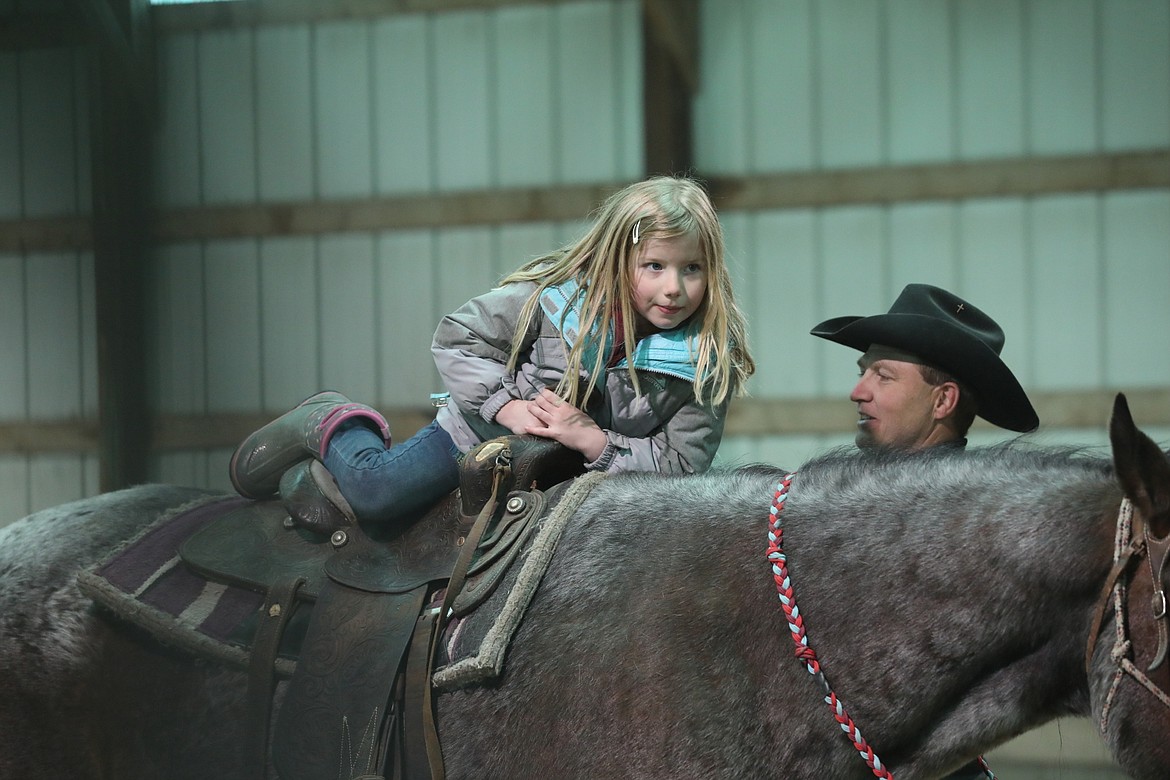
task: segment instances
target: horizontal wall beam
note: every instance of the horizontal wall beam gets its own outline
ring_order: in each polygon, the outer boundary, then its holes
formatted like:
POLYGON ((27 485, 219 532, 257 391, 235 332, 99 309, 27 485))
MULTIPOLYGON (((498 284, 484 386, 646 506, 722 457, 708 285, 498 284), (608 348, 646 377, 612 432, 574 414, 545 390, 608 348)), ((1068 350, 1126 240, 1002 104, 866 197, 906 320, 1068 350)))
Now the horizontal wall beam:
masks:
POLYGON ((1144 151, 1097 155, 1037 157, 805 172, 711 179, 710 188, 721 209, 733 211, 840 206, 858 204, 887 204, 903 202, 1008 197, 1027 197, 1061 193, 1107 191, 1170 187, 1170 149, 1157 149, 1144 151))
MULTIPOLYGON (((724 436, 841 435, 854 431, 855 410, 843 392, 841 398, 810 398, 776 399, 744 398, 733 400, 724 436)), ((154 451, 199 451, 235 447, 246 436, 272 419, 272 414, 213 414, 209 415, 156 415, 151 443, 154 451)), ((96 422, 67 420, 54 422, 0 423, 0 453, 35 454, 68 452, 97 453, 98 429, 96 422)), ((1036 393, 1030 394, 1045 429, 1106 429, 1115 390, 1089 390, 1036 393)), ((1134 417, 1142 427, 1170 427, 1170 389, 1142 389, 1125 391, 1134 417)), ((399 441, 433 420, 433 408, 382 409, 399 441)), ((992 430, 990 425, 978 420, 976 430, 992 430)))
MULTIPOLYGON (((749 211, 1001 197, 1030 197, 1061 193, 1118 191, 1170 187, 1170 148, 1142 152, 1064 157, 1031 158, 714 178, 708 182, 720 211, 749 211)), ((374 231, 585 219, 605 196, 628 182, 534 188, 518 188, 345 200, 200 207, 164 211, 157 216, 155 240, 163 243, 234 238, 324 234, 349 231, 374 231)), ((90 248, 93 239, 86 217, 64 217, 29 220, 0 220, 0 251, 53 251, 90 248)))
MULTIPOLYGON (((245 2, 204 2, 152 5, 149 10, 149 19, 154 32, 160 34, 284 24, 310 23, 346 19, 375 19, 398 14, 478 10, 489 10, 518 5, 551 5, 568 0, 249 0, 245 2)), ((9 12, 0 14, 0 52, 73 46, 86 42, 86 28, 77 22, 77 14, 71 11, 51 11, 9 12)))
POLYGON ((151 10, 157 33, 165 33, 278 24, 316 22, 340 19, 376 19, 396 14, 477 10, 488 10, 517 5, 552 5, 566 0, 251 0, 247 2, 225 2, 157 5, 151 10))

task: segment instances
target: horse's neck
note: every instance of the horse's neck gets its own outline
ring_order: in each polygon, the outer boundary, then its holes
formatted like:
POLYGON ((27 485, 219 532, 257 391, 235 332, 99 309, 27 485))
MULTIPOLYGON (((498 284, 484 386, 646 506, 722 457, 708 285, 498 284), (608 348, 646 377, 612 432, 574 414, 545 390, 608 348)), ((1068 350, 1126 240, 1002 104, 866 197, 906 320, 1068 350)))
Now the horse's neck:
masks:
POLYGON ((974 490, 968 477, 948 482, 937 472, 931 484, 876 487, 869 496, 824 493, 791 503, 787 535, 792 583, 827 679, 854 712, 863 714, 857 725, 871 737, 883 760, 892 765, 904 762, 899 776, 936 771, 945 757, 974 754, 1019 732, 1065 712, 1088 712, 1087 688, 1081 668, 1088 618, 1108 562, 1110 523, 1103 515, 1116 507, 1117 493, 1104 478, 1086 482, 1077 475, 1058 482, 1049 473, 1039 482, 1024 475, 988 475, 988 490, 974 490))

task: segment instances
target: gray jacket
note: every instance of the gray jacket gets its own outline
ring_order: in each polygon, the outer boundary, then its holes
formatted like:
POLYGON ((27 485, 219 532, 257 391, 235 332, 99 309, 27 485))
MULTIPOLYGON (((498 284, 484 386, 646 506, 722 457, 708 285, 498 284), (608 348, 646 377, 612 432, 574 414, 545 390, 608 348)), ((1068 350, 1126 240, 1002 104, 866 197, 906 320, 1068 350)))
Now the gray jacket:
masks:
MULTIPOLYGON (((521 307, 536 288, 533 283, 513 283, 475 297, 439 322, 431 349, 451 402, 438 410, 437 421, 464 453, 482 441, 511 432, 494 421, 496 413, 511 399, 533 399, 543 387, 554 391, 567 367, 567 344, 576 339, 576 287, 573 283, 547 291, 527 335, 514 374, 505 370, 521 307)), ((605 371, 603 390, 593 393, 584 411, 603 429, 609 442, 597 460, 586 464, 587 469, 603 471, 656 471, 668 474, 707 471, 721 440, 728 402, 715 405, 697 403, 693 390, 694 365, 689 358, 690 331, 679 328, 639 340, 633 357, 642 395, 637 397, 624 360, 605 371)), ((589 382, 589 371, 582 371, 582 382, 589 382)), ((582 365, 594 365, 588 354, 582 365)))

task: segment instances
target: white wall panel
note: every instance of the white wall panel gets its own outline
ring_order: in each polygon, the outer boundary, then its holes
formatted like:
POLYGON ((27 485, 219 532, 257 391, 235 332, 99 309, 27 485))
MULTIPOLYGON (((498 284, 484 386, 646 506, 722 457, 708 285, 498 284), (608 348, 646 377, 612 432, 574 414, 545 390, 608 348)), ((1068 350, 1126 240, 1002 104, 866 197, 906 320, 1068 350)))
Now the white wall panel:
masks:
POLYGON ((257 198, 256 121, 253 33, 249 28, 212 31, 202 34, 198 43, 198 87, 199 157, 201 164, 203 203, 252 203, 257 198))
POLYGON ((1166 323, 1166 313, 1170 303, 1170 193, 1162 192, 1112 194, 1103 199, 1104 310, 1110 314, 1101 322, 1104 328, 1104 372, 1110 384, 1122 387, 1170 387, 1170 329, 1166 323))
POLYGON ((1096 151, 1100 141, 1097 122, 1099 107, 1095 77, 1099 56, 1094 24, 1095 4, 1092 0, 1032 0, 1027 7, 1026 67, 1029 77, 1025 85, 1028 107, 1028 152, 1041 155, 1085 153, 1096 151))
POLYGON ((818 255, 818 215, 812 210, 764 212, 753 216, 750 232, 750 243, 739 259, 748 269, 744 284, 736 287, 737 299, 748 320, 750 345, 758 369, 747 385, 753 396, 766 398, 815 396, 819 389, 819 362, 824 354, 808 331, 820 321, 818 255))
MULTIPOLYGON (((749 81, 749 69, 744 61, 745 45, 751 28, 744 2, 714 3, 709 1, 700 3, 700 26, 701 76, 699 88, 693 106, 694 143, 696 159, 700 161, 702 170, 720 174, 745 170, 749 163, 749 112, 751 104, 748 99, 752 85, 749 81)), ((757 79, 763 87, 771 85, 773 73, 761 73, 757 79)), ((767 40, 765 49, 772 50, 772 42, 767 40)), ((783 72, 777 72, 775 78, 783 78, 783 72)), ((773 95, 771 88, 764 95, 773 95)))
POLYGON ((151 480, 159 483, 198 487, 207 485, 209 481, 207 463, 208 457, 203 453, 181 452, 166 452, 155 456, 152 460, 150 475, 151 480))
POLYGON ((829 168, 877 165, 885 160, 887 148, 883 86, 881 6, 871 0, 826 0, 816 5, 819 19, 817 34, 817 100, 821 110, 822 164, 829 168))
POLYGON ((547 254, 568 242, 567 238, 560 235, 551 223, 529 223, 528 224, 506 225, 497 228, 497 249, 492 270, 497 281, 527 262, 547 254))
POLYGON ((311 199, 315 193, 313 154, 311 40, 308 25, 258 28, 255 33, 257 154, 259 197, 262 201, 311 199))
POLYGON ((552 6, 525 6, 500 9, 492 21, 497 73, 492 85, 495 125, 498 130, 498 153, 493 157, 496 168, 493 178, 500 187, 535 186, 555 180, 554 144, 550 141, 556 137, 558 93, 553 92, 557 73, 554 49, 554 10, 552 6))
POLYGON ((73 53, 67 49, 48 49, 22 53, 20 88, 20 128, 23 162, 20 168, 22 184, 24 216, 39 217, 76 213, 77 204, 76 169, 76 125, 73 83, 73 53))
MULTIPOLYGON (((867 315, 887 311, 897 292, 886 281, 888 277, 883 251, 886 245, 886 211, 876 207, 849 207, 826 211, 819 221, 821 254, 820 263, 823 282, 819 291, 821 310, 826 313, 817 320, 843 316, 867 315)), ((821 356, 819 362, 822 367, 817 394, 847 396, 857 380, 856 352, 822 339, 815 339, 821 356)))
POLYGON ((471 298, 489 290, 498 280, 493 270, 495 249, 491 229, 484 227, 470 227, 442 231, 438 235, 435 259, 438 267, 438 280, 437 298, 440 316, 452 311, 471 298))
POLYGON ((560 145, 558 150, 559 180, 567 183, 617 180, 632 173, 625 165, 629 155, 622 147, 626 139, 621 129, 627 122, 641 126, 640 111, 631 115, 633 107, 622 91, 631 89, 641 67, 641 57, 630 63, 629 51, 621 39, 622 34, 635 34, 640 28, 631 5, 612 2, 565 3, 557 7, 559 126, 560 145))
MULTIPOLYGON (((748 152, 746 162, 752 170, 802 170, 815 167, 819 151, 819 139, 815 129, 816 118, 812 70, 814 42, 812 0, 752 0, 747 3, 745 16, 748 59, 745 94, 730 98, 746 102, 748 152)), ((696 127, 708 127, 708 136, 714 136, 712 146, 719 146, 721 129, 727 127, 727 112, 707 110, 700 102, 705 96, 736 92, 736 80, 726 84, 719 78, 716 89, 702 89, 706 81, 700 84, 700 99, 696 103, 696 127)), ((734 60, 739 47, 732 41, 730 48, 714 50, 703 43, 700 56, 734 60)), ((722 26, 721 14, 714 9, 703 17, 722 26)), ((725 67, 732 76, 739 72, 725 67)), ((739 14, 733 11, 730 16, 735 19, 739 14)))
POLYGON ((957 67, 955 94, 957 105, 957 153, 960 158, 1009 157, 1023 155, 1025 137, 1024 120, 1023 17, 1022 0, 960 0, 956 4, 957 67))
POLYGON ((254 239, 209 242, 204 248, 205 320, 207 367, 207 411, 214 413, 251 411, 261 408, 261 364, 260 337, 258 246, 254 239))
MULTIPOLYGON (((441 390, 430 352, 431 341, 441 315, 436 306, 436 242, 434 232, 429 230, 385 232, 378 237, 377 256, 378 300, 379 304, 377 340, 380 394, 377 401, 389 407, 405 407, 425 405, 430 394, 441 390)), ((409 432, 395 432, 395 436, 400 439, 409 432)))
POLYGON ((200 244, 187 243, 160 247, 155 252, 153 305, 151 310, 153 322, 152 335, 153 342, 151 372, 154 408, 160 413, 181 414, 203 413, 207 411, 207 376, 206 311, 204 303, 207 287, 204 280, 203 249, 200 244))
POLYGON ((267 238, 260 242, 260 335, 263 390, 263 408, 270 411, 285 411, 322 387, 320 363, 321 273, 330 274, 335 269, 331 263, 319 270, 317 259, 317 240, 312 237, 267 238))
POLYGON ((641 29, 642 21, 642 3, 638 0, 619 0, 615 5, 618 73, 613 87, 617 92, 617 117, 612 131, 618 139, 616 162, 617 170, 612 180, 634 179, 643 175, 646 168, 643 125, 644 97, 642 73, 644 48, 641 29))
POLYGON ((377 342, 381 337, 381 327, 377 314, 376 287, 374 283, 375 239, 367 234, 341 234, 321 237, 319 241, 321 342, 320 347, 321 387, 338 390, 356 400, 369 403, 378 398, 377 380, 379 375, 377 342))
POLYGON ((1116 3, 1093 0, 888 0, 882 3, 852 0, 766 2, 762 0, 707 0, 701 6, 702 77, 695 107, 696 152, 700 169, 718 174, 1016 156, 1028 153, 1050 155, 1165 146, 1170 139, 1170 5, 1161 0, 1124 0, 1116 3))
POLYGON ((79 263, 76 253, 31 253, 26 270, 28 370, 28 401, 30 416, 34 419, 79 419, 81 415, 81 385, 82 373, 79 263))
POLYGON ((897 0, 886 5, 885 33, 888 66, 887 107, 889 143, 887 163, 900 164, 952 159, 954 154, 955 123, 951 4, 928 0, 897 0))
POLYGON ((1005 332, 1005 344, 1001 356, 1025 388, 1034 387, 1034 340, 1032 331, 1037 303, 1033 296, 1028 262, 1026 207, 1020 199, 990 199, 964 202, 958 205, 959 274, 955 290, 994 319, 1005 332))
POLYGON ((374 86, 376 187, 380 195, 428 191, 435 186, 436 168, 434 136, 435 108, 434 70, 429 57, 432 24, 429 17, 421 15, 401 15, 378 21, 374 28, 374 86))
POLYGON ((158 125, 154 155, 155 184, 153 196, 161 207, 178 207, 195 205, 201 203, 201 136, 199 128, 199 82, 197 37, 193 34, 167 36, 158 46, 158 125))
POLYGON ((1100 4, 1102 50, 1101 57, 1102 141, 1109 148, 1145 148, 1168 145, 1170 139, 1170 4, 1148 0, 1111 0, 1100 4))
POLYGON ((890 289, 895 295, 908 283, 926 283, 954 290, 956 279, 956 217, 954 205, 949 203, 928 202, 892 205, 888 210, 889 228, 889 255, 891 268, 890 289))
POLYGON ((1078 195, 1040 199, 1032 204, 1030 237, 1034 279, 1034 334, 1038 347, 1035 353, 1035 389, 1081 389, 1097 387, 1104 381, 1102 343, 1103 294, 1101 286, 1099 205, 1095 197, 1078 195))
POLYGON ((489 104, 489 86, 495 74, 486 12, 460 12, 435 16, 432 60, 434 67, 436 122, 434 129, 437 160, 437 184, 440 189, 451 190, 482 188, 492 184, 491 150, 496 141, 496 133, 489 104))
POLYGON ((28 413, 28 342, 25 300, 25 261, 20 255, 4 254, 0 256, 0 368, 0 420, 24 420, 28 413))
POLYGON ((10 524, 30 513, 29 492, 29 477, 28 458, 22 455, 0 454, 0 527, 10 524))
POLYGON ((373 151, 372 132, 371 51, 369 25, 363 21, 327 22, 318 26, 314 37, 315 51, 314 61, 315 115, 318 187, 320 196, 326 199, 366 196, 373 193, 373 151))
POLYGON ((98 492, 97 485, 86 486, 86 472, 83 456, 68 454, 47 454, 29 457, 29 496, 30 512, 79 499, 98 492))

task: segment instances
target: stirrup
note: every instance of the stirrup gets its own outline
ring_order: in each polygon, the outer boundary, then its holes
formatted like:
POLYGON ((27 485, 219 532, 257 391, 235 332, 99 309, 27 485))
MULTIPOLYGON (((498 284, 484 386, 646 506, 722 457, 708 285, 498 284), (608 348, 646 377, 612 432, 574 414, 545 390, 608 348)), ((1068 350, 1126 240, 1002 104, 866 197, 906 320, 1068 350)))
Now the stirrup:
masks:
POLYGON ((327 535, 341 529, 357 525, 356 515, 349 503, 341 493, 332 475, 320 460, 310 459, 303 460, 286 470, 280 481, 279 494, 289 516, 298 527, 327 535))

